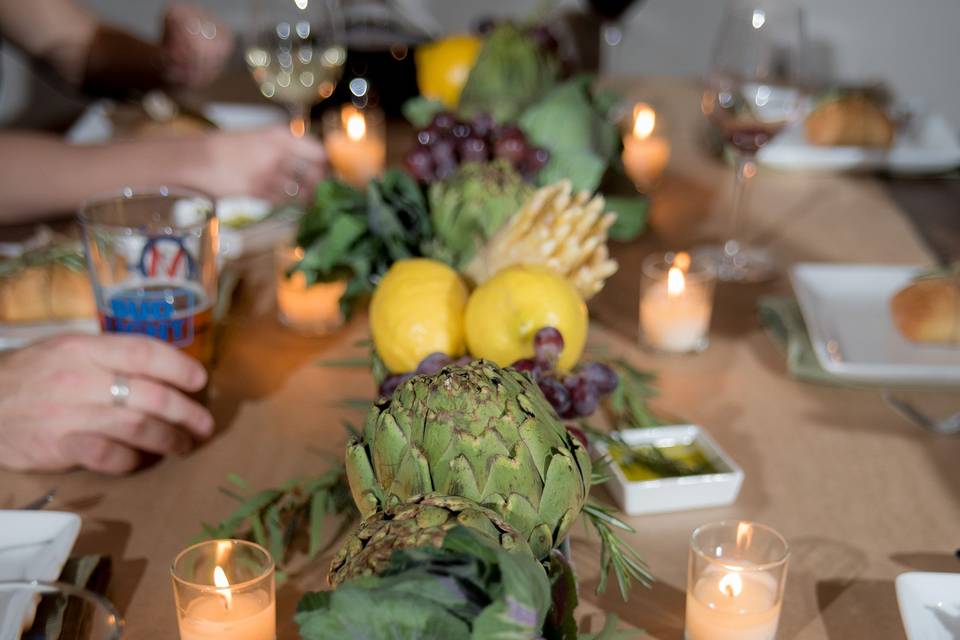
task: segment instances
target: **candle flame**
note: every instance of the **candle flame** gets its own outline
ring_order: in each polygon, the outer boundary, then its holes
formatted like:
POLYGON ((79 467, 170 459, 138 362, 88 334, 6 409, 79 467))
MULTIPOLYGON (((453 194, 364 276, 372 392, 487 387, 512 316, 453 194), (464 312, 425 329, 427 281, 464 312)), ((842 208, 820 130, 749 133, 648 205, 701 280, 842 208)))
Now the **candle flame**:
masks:
POLYGON ((750 522, 740 522, 737 527, 736 544, 738 549, 747 548, 751 546, 753 526, 750 522))
POLYGON ((366 134, 366 123, 363 114, 359 112, 354 112, 347 117, 345 127, 347 135, 351 140, 357 141, 363 139, 366 134))
POLYGON ((673 297, 681 295, 685 289, 685 280, 683 272, 680 268, 675 266, 668 269, 667 288, 668 296, 673 297))
POLYGON ((727 573, 720 581, 718 586, 720 591, 729 597, 733 598, 739 596, 743 588, 742 578, 736 573, 727 573))
POLYGON ((689 272, 689 270, 691 263, 691 259, 689 254, 685 252, 678 252, 675 256, 673 260, 673 266, 678 268, 685 273, 689 272))
POLYGON ((634 119, 633 134, 635 137, 642 140, 650 137, 655 128, 656 120, 656 114, 652 107, 645 103, 638 103, 634 108, 633 115, 634 119))
POLYGON ((232 606, 232 593, 229 587, 229 582, 223 569, 219 565, 215 567, 214 574, 214 583, 217 588, 217 591, 224 599, 227 610, 232 606))

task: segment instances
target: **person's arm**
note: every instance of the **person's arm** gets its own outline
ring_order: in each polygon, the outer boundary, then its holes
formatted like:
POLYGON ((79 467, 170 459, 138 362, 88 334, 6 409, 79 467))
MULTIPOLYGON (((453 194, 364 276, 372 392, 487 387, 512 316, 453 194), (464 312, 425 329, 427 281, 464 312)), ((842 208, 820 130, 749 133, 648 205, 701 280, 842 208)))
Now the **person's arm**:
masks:
POLYGON ((71 0, 37 0, 25 2, 21 0, 0 0, 0 32, 31 56, 46 63, 68 82, 78 86, 82 83, 89 49, 98 29, 98 22, 93 14, 71 0))
POLYGON ((76 210, 85 199, 129 186, 176 185, 192 188, 216 197, 245 194, 276 200, 291 195, 291 186, 314 184, 322 178, 323 147, 313 138, 294 138, 284 126, 271 129, 236 132, 217 132, 204 135, 161 139, 146 139, 100 145, 71 145, 57 138, 40 134, 14 133, 0 134, 0 194, 0 224, 32 220, 45 216, 76 210))
POLYGON ((164 16, 164 33, 160 43, 147 42, 121 29, 102 23, 91 13, 72 0, 0 0, 0 32, 32 57, 43 62, 69 83, 92 95, 119 96, 170 86, 201 86, 210 82, 220 71, 233 46, 232 33, 227 26, 202 10, 188 5, 172 5, 164 16))

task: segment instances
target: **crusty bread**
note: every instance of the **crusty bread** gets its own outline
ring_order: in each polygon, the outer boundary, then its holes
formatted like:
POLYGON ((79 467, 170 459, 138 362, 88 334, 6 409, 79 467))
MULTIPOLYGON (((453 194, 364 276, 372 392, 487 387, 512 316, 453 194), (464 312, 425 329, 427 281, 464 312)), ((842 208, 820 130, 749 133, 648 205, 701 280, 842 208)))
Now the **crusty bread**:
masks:
POLYGON ((899 332, 907 339, 914 342, 944 344, 960 346, 960 278, 953 276, 945 276, 920 279, 898 291, 891 299, 890 304, 893 321, 899 332))
POLYGON ((888 147, 893 143, 895 131, 894 123, 882 108, 866 96, 854 94, 824 101, 809 114, 805 121, 805 133, 807 141, 817 146, 841 146, 888 147))
POLYGON ((96 317, 96 308, 89 279, 86 273, 74 271, 63 265, 57 263, 26 267, 11 275, 0 278, 0 322, 29 323, 96 317))

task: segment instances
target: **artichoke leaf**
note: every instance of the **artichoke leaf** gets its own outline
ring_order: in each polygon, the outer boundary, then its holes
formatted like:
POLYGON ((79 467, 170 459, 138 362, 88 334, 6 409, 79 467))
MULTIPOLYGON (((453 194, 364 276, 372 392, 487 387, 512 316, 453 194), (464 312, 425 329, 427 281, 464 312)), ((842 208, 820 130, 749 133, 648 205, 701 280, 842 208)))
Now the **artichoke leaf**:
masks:
POLYGON ((380 425, 370 443, 373 466, 381 486, 388 489, 393 485, 409 447, 409 440, 393 414, 383 414, 380 420, 380 425))
POLYGON ((381 501, 378 496, 380 486, 377 481, 365 447, 362 443, 351 441, 347 446, 345 465, 346 472, 351 493, 358 508, 364 518, 372 514, 376 509, 381 501))

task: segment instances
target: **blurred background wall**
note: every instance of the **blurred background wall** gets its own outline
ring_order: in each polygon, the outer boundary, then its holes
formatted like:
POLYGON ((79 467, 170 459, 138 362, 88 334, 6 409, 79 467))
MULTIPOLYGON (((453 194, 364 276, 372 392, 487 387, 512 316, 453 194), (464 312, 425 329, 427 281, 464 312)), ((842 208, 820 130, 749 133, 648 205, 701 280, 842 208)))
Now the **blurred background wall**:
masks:
MULTIPOLYGON (((809 33, 815 44, 818 70, 849 82, 886 81, 899 96, 945 114, 959 128, 960 122, 960 0, 806 0, 809 33)), ((604 48, 603 69, 616 74, 677 75, 697 78, 705 72, 712 44, 725 4, 725 0, 649 0, 635 4, 622 19, 623 38, 619 46, 604 48)), ((2 89, 0 93, 0 121, 31 125, 52 121, 77 108, 77 100, 43 84, 8 45, 2 52, 2 89)), ((468 30, 480 15, 524 16, 541 3, 531 0, 393 0, 396 5, 433 32, 468 30)), ((165 0, 81 0, 110 20, 149 36, 157 35, 165 0)), ((236 27, 242 28, 248 2, 244 0, 196 0, 196 4, 215 10, 236 27)), ((562 7, 577 7, 577 0, 566 0, 556 3, 562 7)))

